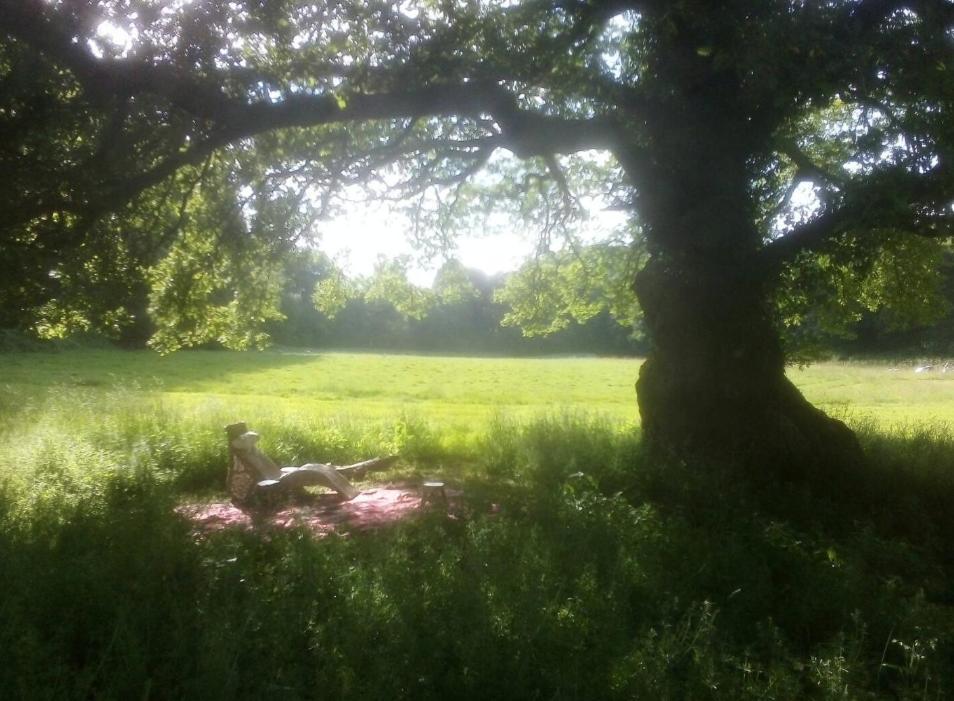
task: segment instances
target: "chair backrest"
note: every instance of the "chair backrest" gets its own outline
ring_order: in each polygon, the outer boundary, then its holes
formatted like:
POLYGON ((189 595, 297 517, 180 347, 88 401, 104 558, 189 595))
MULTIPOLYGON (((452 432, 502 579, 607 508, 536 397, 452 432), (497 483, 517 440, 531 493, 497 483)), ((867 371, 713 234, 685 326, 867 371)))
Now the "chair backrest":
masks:
POLYGON ((246 423, 236 423, 226 427, 230 457, 230 462, 227 478, 227 488, 234 502, 240 504, 248 502, 254 494, 260 482, 264 480, 279 480, 282 474, 280 468, 255 446, 259 434, 248 430, 246 423))

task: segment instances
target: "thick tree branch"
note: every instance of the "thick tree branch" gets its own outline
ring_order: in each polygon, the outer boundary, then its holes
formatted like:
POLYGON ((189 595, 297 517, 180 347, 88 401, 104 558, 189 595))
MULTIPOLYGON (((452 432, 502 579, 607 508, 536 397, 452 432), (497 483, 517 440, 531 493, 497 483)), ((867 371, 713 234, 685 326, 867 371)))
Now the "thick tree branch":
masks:
POLYGON ((172 67, 141 60, 106 61, 95 58, 82 44, 74 42, 70 32, 46 16, 41 3, 19 0, 3 0, 0 5, 4 12, 7 32, 70 70, 91 95, 105 97, 149 94, 163 98, 186 113, 215 125, 219 133, 237 139, 276 129, 386 119, 451 116, 477 117, 489 114, 505 127, 510 147, 523 156, 611 147, 615 140, 612 126, 607 119, 564 119, 520 109, 516 100, 504 87, 493 82, 470 82, 405 89, 369 94, 348 94, 347 87, 338 94, 288 94, 273 102, 248 100, 228 95, 223 89, 227 75, 205 80, 179 71, 172 67))
POLYGON ((762 254, 764 266, 774 273, 785 264, 792 261, 802 252, 818 249, 844 231, 847 227, 849 219, 842 210, 833 210, 822 213, 811 220, 797 227, 792 231, 773 241, 764 248, 762 254))
POLYGON ((155 166, 104 190, 89 201, 35 202, 40 214, 66 208, 96 214, 126 203, 182 166, 197 163, 218 147, 273 130, 383 120, 433 118, 491 119, 496 125, 495 146, 507 148, 523 158, 598 149, 616 150, 619 129, 609 117, 563 118, 526 109, 506 87, 494 81, 403 87, 373 93, 351 92, 346 85, 334 93, 313 94, 287 93, 275 101, 256 99, 232 79, 232 73, 206 77, 141 58, 102 60, 93 56, 74 30, 39 0, 0 0, 0 12, 5 16, 5 32, 72 73, 94 105, 146 94, 172 106, 179 114, 195 120, 197 131, 209 135, 186 151, 176 152, 155 166), (231 95, 224 86, 233 85, 231 95))
POLYGON ((778 151, 790 159, 797 168, 797 175, 805 178, 818 179, 832 185, 839 186, 845 182, 845 178, 836 173, 831 172, 814 162, 807 153, 801 150, 793 140, 781 140, 777 145, 778 151))
POLYGON ((25 202, 15 210, 6 212, 6 218, 0 225, 0 229, 12 229, 54 212, 69 212, 79 215, 87 227, 108 211, 115 210, 131 201, 144 191, 168 178, 182 167, 198 164, 227 142, 219 137, 211 137, 167 157, 154 166, 136 174, 127 174, 124 178, 94 184, 92 191, 62 192, 55 190, 37 196, 33 201, 25 202))
POLYGON ((949 166, 940 166, 928 172, 917 174, 898 168, 867 176, 865 181, 847 185, 838 205, 834 206, 765 246, 761 254, 764 268, 770 272, 775 272, 783 265, 793 261, 800 253, 819 249, 846 231, 861 232, 890 229, 930 238, 942 238, 954 236, 954 170, 949 166))

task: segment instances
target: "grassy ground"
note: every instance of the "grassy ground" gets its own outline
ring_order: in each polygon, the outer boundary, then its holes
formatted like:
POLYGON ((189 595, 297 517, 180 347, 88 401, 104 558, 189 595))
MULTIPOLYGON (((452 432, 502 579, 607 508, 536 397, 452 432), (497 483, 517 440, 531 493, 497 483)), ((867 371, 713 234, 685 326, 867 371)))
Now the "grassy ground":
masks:
POLYGON ((705 466, 649 462, 640 447, 632 385, 639 361, 592 359, 521 360, 294 353, 184 353, 165 358, 143 353, 0 354, 0 651, 0 689, 4 698, 707 699, 932 699, 954 697, 954 451, 952 375, 920 375, 883 366, 823 365, 791 373, 809 397, 856 420, 871 460, 864 473, 818 493, 787 484, 759 493, 705 466), (433 514, 385 531, 315 540, 304 532, 222 533, 198 538, 172 508, 180 500, 221 496, 226 454, 221 428, 242 418, 263 433, 265 450, 287 465, 318 458, 341 462, 394 451, 404 459, 384 480, 439 475, 465 488, 467 517, 452 522, 433 514))
MULTIPOLYGON (((637 422, 634 382, 642 361, 628 358, 557 358, 533 359, 446 357, 295 351, 258 353, 186 352, 164 357, 148 352, 78 351, 67 353, 0 355, 0 385, 14 401, 57 393, 72 393, 85 397, 101 392, 127 391, 186 410, 219 410, 249 416, 251 420, 276 412, 304 412, 314 416, 346 416, 361 419, 391 417, 402 412, 445 425, 462 427, 498 414, 525 418, 553 411, 598 413, 618 422, 637 422)), ((899 425, 954 422, 954 372, 914 374, 912 366, 829 362, 788 371, 810 400, 830 411, 856 421, 873 421, 886 431, 899 425)))
POLYGON ((511 359, 334 353, 282 352, 251 353, 203 352, 181 353, 165 357, 146 352, 91 351, 82 353, 13 355, 3 359, 5 384, 10 383, 13 392, 29 391, 40 394, 50 390, 135 388, 153 397, 160 396, 177 406, 190 408, 220 404, 252 412, 303 411, 316 416, 345 415, 363 418, 387 417, 403 411, 453 424, 481 420, 495 412, 529 415, 553 409, 598 411, 629 421, 636 415, 633 382, 640 362, 632 359, 511 359))

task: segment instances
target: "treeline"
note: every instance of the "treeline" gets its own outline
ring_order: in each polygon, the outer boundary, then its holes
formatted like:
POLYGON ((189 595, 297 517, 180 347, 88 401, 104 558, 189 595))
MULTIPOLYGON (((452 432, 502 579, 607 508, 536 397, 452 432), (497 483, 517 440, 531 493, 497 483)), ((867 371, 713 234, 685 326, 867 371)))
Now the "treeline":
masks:
MULTIPOLYGON (((512 274, 491 276, 450 262, 439 271, 432 290, 419 289, 407 281, 406 270, 398 261, 383 261, 371 278, 347 281, 325 256, 311 253, 298 256, 290 268, 280 307, 286 320, 272 324, 269 331, 274 342, 283 345, 324 348, 466 353, 533 354, 562 353, 620 355, 638 355, 648 351, 648 344, 639 331, 639 311, 628 308, 626 302, 614 305, 606 302, 614 289, 625 287, 604 270, 602 286, 564 260, 557 275, 551 269, 535 280, 528 266, 512 274), (587 314, 561 307, 571 296, 598 305, 587 314)), ((828 308, 819 304, 802 317, 800 324, 787 330, 793 342, 793 358, 819 359, 827 356, 954 355, 954 253, 947 251, 935 260, 937 275, 932 289, 914 290, 918 295, 897 295, 891 303, 866 306, 860 290, 841 289, 828 308)), ((603 251, 607 258, 623 258, 619 251, 603 251)), ((615 277, 623 278, 631 273, 623 267, 615 277)))
MULTIPOLYGON (((650 349, 640 329, 641 314, 630 284, 640 263, 636 249, 610 245, 593 245, 574 252, 542 255, 513 273, 491 276, 450 261, 439 270, 431 288, 418 287, 408 280, 408 260, 381 260, 370 277, 349 278, 322 253, 296 249, 244 287, 244 295, 223 284, 208 291, 209 302, 197 301, 190 292, 180 303, 164 307, 167 318, 158 316, 144 285, 131 286, 123 300, 127 321, 110 332, 91 324, 78 324, 59 335, 44 335, 28 328, 0 328, 0 350, 27 350, 59 345, 117 344, 125 348, 161 347, 154 339, 172 333, 182 340, 180 347, 241 348, 227 333, 232 326, 253 326, 241 320, 255 316, 260 333, 244 347, 276 345, 327 349, 516 355, 566 354, 643 355, 650 349), (269 297, 249 306, 249 295, 269 297)), ((825 276, 811 299, 785 293, 777 300, 780 322, 791 360, 810 361, 832 356, 954 356, 954 252, 947 249, 930 257, 914 258, 914 263, 928 266, 937 274, 917 277, 919 284, 906 284, 912 279, 900 256, 874 271, 884 291, 873 295, 866 285, 872 271, 846 271, 834 287, 825 276)), ((186 277, 176 289, 192 289, 194 278, 186 277)), ((818 263, 831 267, 833 260, 820 255, 818 263)))
POLYGON ((867 354, 909 356, 954 356, 954 253, 946 251, 939 263, 938 289, 934 298, 927 302, 929 312, 921 323, 910 323, 887 310, 864 313, 854 326, 852 334, 846 338, 833 337, 830 341, 830 347, 836 352, 848 355, 862 355, 867 354))
POLYGON ((519 329, 499 325, 506 310, 487 297, 463 303, 440 305, 421 320, 404 316, 388 303, 352 299, 334 319, 328 319, 306 304, 293 304, 285 308, 288 319, 271 327, 272 340, 280 345, 336 349, 355 349, 466 353, 471 352, 514 355, 559 353, 617 355, 637 355, 646 351, 645 345, 634 339, 604 312, 583 324, 575 324, 548 336, 525 337, 519 329))
MULTIPOLYGON (((846 268, 842 270, 836 285, 826 282, 828 290, 816 289, 813 303, 799 307, 797 296, 782 300, 779 305, 784 325, 783 338, 788 345, 789 357, 797 361, 809 361, 830 357, 942 357, 954 355, 954 251, 945 248, 910 257, 896 256, 861 274, 846 268), (785 314, 796 311, 797 324, 786 324, 785 314), (876 291, 872 295, 872 279, 876 291)), ((822 255, 821 262, 831 264, 822 255)))
POLYGON ((285 320, 272 323, 268 330, 273 342, 280 345, 335 349, 354 349, 519 355, 542 354, 571 354, 636 355, 647 351, 646 344, 637 338, 632 329, 620 324, 604 309, 582 323, 570 320, 559 330, 547 335, 527 336, 517 325, 507 325, 505 318, 512 307, 497 300, 509 276, 489 275, 451 263, 439 272, 432 290, 417 288, 407 281, 399 264, 384 261, 372 278, 356 281, 338 279, 340 272, 321 254, 303 254, 290 266, 281 304, 285 320), (329 283, 337 281, 342 287, 336 305, 322 304, 321 294, 329 295, 329 283))

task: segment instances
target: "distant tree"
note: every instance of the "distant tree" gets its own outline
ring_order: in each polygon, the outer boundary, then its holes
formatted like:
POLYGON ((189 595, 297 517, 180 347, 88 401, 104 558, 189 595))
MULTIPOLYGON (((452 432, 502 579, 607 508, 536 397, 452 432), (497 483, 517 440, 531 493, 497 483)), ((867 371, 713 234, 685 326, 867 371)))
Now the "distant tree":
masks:
POLYGON ((887 261, 889 268, 877 274, 896 279, 895 285, 905 291, 900 295, 892 295, 885 304, 875 308, 857 304, 848 324, 836 323, 832 329, 810 317, 806 318, 802 332, 811 339, 812 343, 840 354, 859 356, 949 357, 954 355, 954 251, 947 246, 928 262, 938 275, 924 275, 922 270, 911 271, 908 267, 910 260, 898 259, 887 261))
POLYGON ((365 281, 363 293, 367 300, 391 304, 397 311, 408 318, 417 319, 424 318, 433 304, 433 295, 429 289, 416 285, 408 279, 409 262, 405 257, 395 259, 379 259, 371 276, 365 281))
POLYGON ((467 353, 526 354, 567 353, 634 354, 640 347, 629 338, 627 327, 603 314, 572 322, 544 338, 525 334, 520 329, 501 326, 510 308, 496 299, 511 277, 504 275, 491 277, 451 259, 441 266, 430 289, 418 288, 407 279, 407 261, 380 261, 372 279, 349 278, 327 256, 313 251, 299 250, 290 255, 282 277, 285 281, 280 308, 283 318, 265 326, 272 339, 281 344, 326 348, 358 348, 467 353))
POLYGON ((510 307, 503 320, 504 324, 521 328, 528 335, 547 335, 566 328, 573 323, 583 323, 603 312, 631 331, 638 327, 641 315, 632 282, 644 259, 644 252, 631 244, 608 243, 584 246, 561 252, 547 251, 528 262, 515 274, 509 277, 504 287, 497 293, 496 298, 510 307))
MULTIPOLYGON (((212 154, 226 153, 234 174, 249 164, 257 192, 281 191, 319 210, 357 182, 412 209, 422 244, 445 247, 455 222, 493 221, 492 206, 526 216, 549 238, 574 228, 587 201, 605 200, 638 218, 650 257, 633 282, 653 349, 639 375, 638 398, 645 437, 656 448, 711 460, 728 459, 787 474, 836 468, 859 458, 858 442, 846 427, 811 406, 787 379, 776 302, 782 294, 815 294, 814 274, 841 276, 845 267, 877 274, 879 255, 912 256, 917 278, 930 275, 931 247, 896 247, 898 237, 946 238, 951 235, 954 131, 954 6, 947 0, 728 0, 572 0, 277 3, 205 2, 168 6, 148 0, 83 3, 2 0, 0 168, 11 175, 0 201, 5 258, 17 282, 5 284, 14 319, 61 295, 64 264, 110 248, 109 217, 154 203, 175 174, 199 171, 212 154), (109 38, 109 27, 125 29, 129 48, 109 38), (812 192, 800 208, 794 194, 812 192)), ((172 301, 215 297, 204 292, 172 301)))

